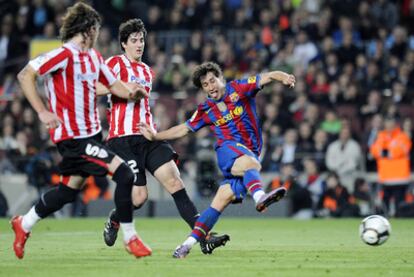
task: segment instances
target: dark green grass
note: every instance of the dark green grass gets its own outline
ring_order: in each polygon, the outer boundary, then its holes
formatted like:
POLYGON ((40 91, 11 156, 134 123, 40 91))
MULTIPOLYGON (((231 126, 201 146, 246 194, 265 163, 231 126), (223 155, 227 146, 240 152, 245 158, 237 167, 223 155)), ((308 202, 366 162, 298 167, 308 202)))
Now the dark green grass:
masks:
POLYGON ((214 230, 221 232, 226 232, 231 235, 231 240, 225 248, 218 249, 212 256, 202 255, 197 245, 185 260, 173 260, 171 255, 175 247, 184 240, 189 231, 180 219, 137 219, 136 224, 140 234, 153 250, 153 256, 138 260, 127 254, 120 240, 112 247, 105 247, 102 238, 102 230, 104 219, 75 219, 61 220, 47 219, 38 224, 27 244, 25 257, 22 261, 15 258, 12 248, 13 235, 7 220, 0 220, 0 277, 23 276, 137 276, 325 276, 414 276, 414 220, 391 220, 393 231, 389 240, 383 246, 373 247, 362 244, 358 235, 359 220, 324 220, 302 221, 271 219, 232 219, 223 217, 214 230))

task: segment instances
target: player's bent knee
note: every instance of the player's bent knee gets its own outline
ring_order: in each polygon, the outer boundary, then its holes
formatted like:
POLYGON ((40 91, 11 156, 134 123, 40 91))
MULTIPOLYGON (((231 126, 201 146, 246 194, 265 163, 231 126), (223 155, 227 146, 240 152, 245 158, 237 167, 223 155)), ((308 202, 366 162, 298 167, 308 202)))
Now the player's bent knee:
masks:
POLYGON ((122 183, 128 183, 132 185, 134 182, 136 177, 132 170, 131 169, 126 163, 122 162, 116 168, 113 175, 113 180, 118 183, 118 182, 122 181, 122 183))
POLYGON ((137 194, 133 194, 132 201, 134 207, 139 207, 143 205, 147 200, 148 198, 148 194, 146 193, 139 193, 137 194))
POLYGON ((167 190, 172 194, 184 188, 184 185, 182 179, 178 176, 173 176, 175 177, 171 178, 167 181, 166 181, 164 185, 167 190))
POLYGON ((231 173, 235 176, 242 176, 244 175, 246 171, 253 169, 260 171, 261 169, 261 165, 257 160, 252 157, 248 156, 243 156, 236 160, 231 170, 231 173))

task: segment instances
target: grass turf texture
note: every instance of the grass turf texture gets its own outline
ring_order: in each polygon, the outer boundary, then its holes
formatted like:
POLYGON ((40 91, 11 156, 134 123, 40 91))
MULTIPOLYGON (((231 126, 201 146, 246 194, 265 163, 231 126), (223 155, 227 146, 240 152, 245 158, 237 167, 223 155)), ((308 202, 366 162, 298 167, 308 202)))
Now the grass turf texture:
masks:
POLYGON ((153 256, 137 260, 126 253, 120 237, 114 247, 105 247, 102 237, 102 228, 104 223, 103 219, 72 219, 62 220, 46 219, 37 225, 27 243, 24 260, 17 260, 12 250, 13 233, 7 220, 0 219, 0 276, 100 276, 262 276, 414 276, 414 220, 391 220, 392 234, 390 238, 384 245, 377 247, 368 246, 362 243, 358 235, 359 219, 297 221, 286 219, 237 219, 223 218, 214 229, 221 233, 225 232, 231 235, 231 240, 225 248, 217 249, 213 255, 208 256, 202 255, 197 245, 187 258, 182 260, 175 260, 171 256, 176 246, 184 240, 189 231, 180 219, 137 219, 136 224, 140 234, 153 250, 153 256))

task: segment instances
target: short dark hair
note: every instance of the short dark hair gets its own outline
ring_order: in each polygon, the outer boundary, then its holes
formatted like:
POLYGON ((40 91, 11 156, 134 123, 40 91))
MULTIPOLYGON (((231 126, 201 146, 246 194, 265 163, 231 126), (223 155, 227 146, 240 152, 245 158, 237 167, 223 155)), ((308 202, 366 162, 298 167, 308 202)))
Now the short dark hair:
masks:
POLYGON ((72 38, 80 33, 85 35, 89 35, 91 28, 97 24, 101 24, 101 19, 97 11, 90 6, 82 2, 79 2, 69 8, 63 19, 62 25, 60 29, 60 36, 62 41, 65 42, 72 38))
POLYGON ((147 34, 144 23, 141 19, 136 18, 134 19, 130 19, 125 22, 122 23, 119 27, 119 40, 120 46, 123 51, 125 50, 123 46, 122 47, 122 43, 127 43, 129 36, 133 33, 137 33, 142 32, 144 37, 145 38, 147 34))
POLYGON ((202 87, 200 78, 204 76, 209 72, 211 72, 217 77, 223 76, 222 75, 222 71, 219 65, 213 62, 206 62, 196 67, 192 75, 192 79, 193 83, 197 88, 201 88, 202 87))

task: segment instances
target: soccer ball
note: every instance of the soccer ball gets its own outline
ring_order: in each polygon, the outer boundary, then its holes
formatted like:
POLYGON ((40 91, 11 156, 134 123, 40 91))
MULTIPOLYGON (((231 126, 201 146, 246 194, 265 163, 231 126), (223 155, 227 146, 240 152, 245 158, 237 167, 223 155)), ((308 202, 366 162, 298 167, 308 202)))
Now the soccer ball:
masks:
POLYGON ((383 244, 389 237, 391 233, 391 226, 388 220, 382 216, 376 215, 372 215, 363 219, 360 225, 359 230, 360 236, 363 242, 369 245, 373 246, 377 246, 383 244))

